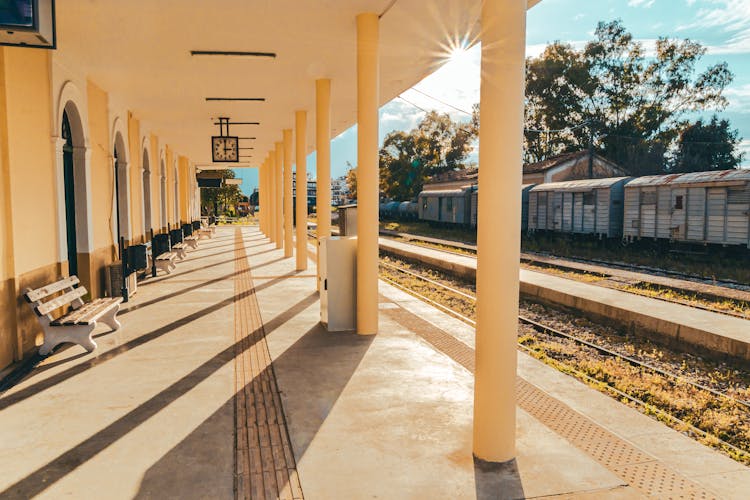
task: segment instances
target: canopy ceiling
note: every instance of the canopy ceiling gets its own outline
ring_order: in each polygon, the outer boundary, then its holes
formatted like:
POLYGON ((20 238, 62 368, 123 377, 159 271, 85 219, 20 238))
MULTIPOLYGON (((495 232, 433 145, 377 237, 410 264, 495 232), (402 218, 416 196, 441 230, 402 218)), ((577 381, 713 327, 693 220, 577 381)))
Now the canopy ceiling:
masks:
POLYGON ((219 131, 212 121, 219 116, 228 116, 233 121, 260 122, 260 126, 232 126, 231 134, 258 139, 241 141, 240 147, 255 147, 242 153, 254 155, 246 160, 252 167, 261 163, 275 141, 281 141, 283 128, 293 128, 295 110, 308 110, 308 151, 314 151, 314 81, 318 78, 332 78, 332 125, 334 137, 356 122, 356 14, 366 12, 381 13, 380 34, 380 101, 384 104, 435 70, 461 41, 477 42, 481 0, 224 0, 220 2, 200 0, 83 0, 57 3, 58 55, 86 72, 89 78, 110 93, 111 99, 125 106, 165 143, 198 164, 210 162, 210 137, 219 131), (277 57, 193 56, 190 50, 271 52, 277 57), (265 97, 265 102, 206 102, 205 97, 265 97))

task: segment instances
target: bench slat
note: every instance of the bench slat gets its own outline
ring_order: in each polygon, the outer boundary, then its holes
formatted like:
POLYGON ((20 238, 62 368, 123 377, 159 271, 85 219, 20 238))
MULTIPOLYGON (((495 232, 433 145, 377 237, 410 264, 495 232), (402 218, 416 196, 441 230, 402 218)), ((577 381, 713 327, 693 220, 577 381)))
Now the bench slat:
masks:
POLYGON ((57 309, 78 299, 87 293, 86 287, 79 287, 60 296, 46 302, 36 307, 35 309, 38 315, 42 316, 48 314, 56 309, 57 309))
POLYGON ((92 324, 101 316, 107 312, 116 305, 122 302, 122 298, 101 298, 86 304, 82 307, 67 314, 50 323, 54 326, 81 325, 92 324))
POLYGON ((171 260, 175 258, 176 254, 172 252, 165 252, 167 253, 163 253, 156 257, 156 260, 171 260))
POLYGON ((70 276, 54 283, 45 286, 28 292, 25 295, 27 302, 34 302, 39 301, 46 297, 64 289, 72 287, 80 282, 77 276, 70 276))

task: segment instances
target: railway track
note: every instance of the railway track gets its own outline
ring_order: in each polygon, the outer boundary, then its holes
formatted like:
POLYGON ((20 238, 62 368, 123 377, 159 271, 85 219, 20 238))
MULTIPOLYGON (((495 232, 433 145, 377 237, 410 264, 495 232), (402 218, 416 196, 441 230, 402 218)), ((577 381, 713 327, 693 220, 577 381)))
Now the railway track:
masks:
MULTIPOLYGON (((685 273, 647 266, 607 261, 596 259, 587 259, 575 257, 565 257, 565 260, 580 263, 600 266, 652 275, 672 278, 695 282, 710 285, 750 292, 750 284, 732 280, 709 279, 705 277, 693 274, 685 273)), ((556 257, 548 254, 529 252, 524 252, 524 256, 533 258, 534 256, 543 257, 556 257)))
MULTIPOLYGON (((545 335, 566 340, 595 351, 603 356, 618 360, 654 376, 663 378, 674 384, 686 385, 743 410, 750 420, 750 401, 738 399, 726 393, 630 356, 544 324, 519 314, 519 323, 545 335)), ((725 451, 736 459, 745 463, 750 463, 750 451, 745 450, 719 437, 693 425, 637 396, 618 389, 611 381, 595 378, 569 365, 566 371, 572 371, 576 377, 598 387, 605 387, 607 392, 618 398, 627 400, 639 407, 647 413, 653 412, 670 421, 676 428, 687 429, 687 433, 704 441, 712 441, 719 444, 716 447, 725 451)), ((472 304, 476 303, 476 296, 400 266, 381 261, 381 267, 435 287, 472 304)), ((475 326, 475 321, 464 312, 460 312, 440 301, 430 298, 397 280, 381 274, 381 279, 453 316, 470 325, 475 326)), ((519 341, 519 348, 539 358, 534 349, 519 341)))
MULTIPOLYGON (((745 319, 750 318, 750 301, 740 298, 745 291, 750 292, 750 285, 729 281, 716 281, 676 272, 665 271, 661 275, 657 273, 658 269, 641 266, 614 263, 598 260, 576 259, 567 258, 563 259, 571 262, 637 273, 646 276, 633 279, 629 278, 624 281, 615 274, 608 274, 605 269, 585 269, 560 263, 552 262, 548 259, 560 259, 550 255, 524 252, 521 256, 522 263, 538 268, 559 270, 564 273, 571 279, 576 279, 577 275, 596 275, 607 279, 601 285, 652 298, 685 305, 707 311, 745 319), (675 285, 664 284, 663 280, 647 281, 649 276, 688 281, 712 286, 713 293, 700 291, 675 285), (635 286, 627 286, 628 282, 642 284, 662 292, 663 293, 649 293, 640 290, 635 286), (717 287, 736 291, 717 291, 717 287), (679 298, 671 291, 684 296, 679 298), (654 272, 642 272, 650 270, 654 272)), ((386 237, 396 237, 410 243, 465 257, 476 258, 469 245, 459 244, 454 251, 450 247, 450 242, 431 238, 414 237, 400 233, 396 235, 386 233, 386 237)))
MULTIPOLYGON (((666 277, 744 291, 750 292, 750 283, 745 283, 733 280, 710 279, 699 275, 641 265, 607 261, 599 259, 590 259, 575 257, 565 257, 564 260, 584 264, 593 265, 658 276, 666 277)), ((454 254, 466 256, 476 255, 476 246, 463 243, 454 244, 449 241, 400 233, 394 234, 386 232, 380 236, 401 238, 409 242, 420 242, 440 246, 443 251, 454 254), (457 249, 451 251, 451 247, 457 249)), ((532 252, 522 252, 522 260, 535 261, 534 257, 560 258, 550 254, 532 252)))

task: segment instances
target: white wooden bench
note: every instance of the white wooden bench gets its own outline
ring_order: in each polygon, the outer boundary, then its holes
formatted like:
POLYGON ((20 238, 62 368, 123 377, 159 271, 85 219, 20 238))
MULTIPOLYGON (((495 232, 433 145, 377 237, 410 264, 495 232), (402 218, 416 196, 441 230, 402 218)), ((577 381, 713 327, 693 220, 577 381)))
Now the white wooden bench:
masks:
POLYGON ((155 262, 157 270, 164 270, 167 274, 171 274, 172 270, 176 268, 175 262, 174 262, 177 255, 173 252, 165 252, 155 257, 155 262))
POLYGON ((184 260, 186 258, 187 252, 186 254, 187 247, 186 243, 182 242, 184 243, 177 243, 173 245, 172 244, 172 249, 176 255, 180 260, 184 260))
POLYGON ((85 348, 88 352, 92 352, 97 346, 91 336, 98 320, 117 331, 121 326, 116 317, 122 298, 102 298, 86 303, 81 299, 88 291, 83 287, 73 288, 80 282, 76 276, 70 276, 59 281, 34 290, 28 288, 24 295, 36 314, 44 332, 44 342, 38 353, 42 355, 48 355, 59 343, 70 342, 75 343, 85 348), (72 307, 70 311, 57 318, 52 317, 53 312, 68 305, 72 307), (43 300, 59 292, 63 293, 47 301, 43 300))
POLYGON ((199 239, 206 238, 210 239, 213 235, 213 232, 210 228, 206 227, 201 227, 198 231, 198 237, 199 239))
POLYGON ((194 249, 198 249, 198 239, 199 239, 197 235, 195 235, 185 236, 184 241, 189 247, 194 249))

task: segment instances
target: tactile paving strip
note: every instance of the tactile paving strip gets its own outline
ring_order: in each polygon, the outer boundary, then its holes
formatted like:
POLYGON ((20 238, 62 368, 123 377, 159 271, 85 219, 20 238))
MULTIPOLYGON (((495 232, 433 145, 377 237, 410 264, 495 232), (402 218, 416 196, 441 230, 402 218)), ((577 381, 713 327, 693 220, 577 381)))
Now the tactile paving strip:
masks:
POLYGON ((247 259, 241 229, 237 227, 235 234, 235 412, 235 497, 242 499, 256 499, 275 498, 292 500, 303 499, 278 388, 266 340, 250 269, 247 259))
MULTIPOLYGON (((586 453, 644 495, 662 499, 708 499, 717 497, 693 482, 665 466, 655 458, 645 453, 535 386, 519 377, 516 384, 518 406, 575 446, 586 453)), ((468 370, 474 373, 474 349, 447 333, 403 308, 383 310, 385 314, 415 333, 468 370)))

